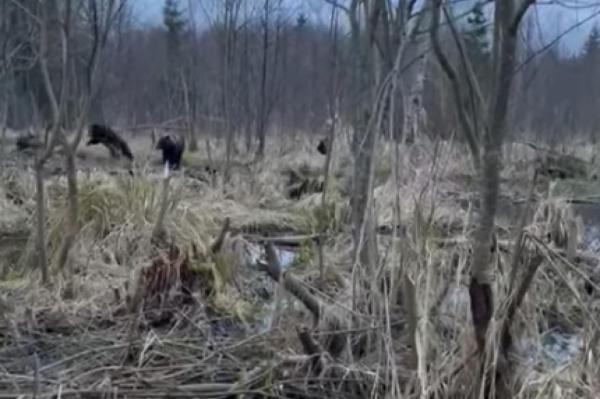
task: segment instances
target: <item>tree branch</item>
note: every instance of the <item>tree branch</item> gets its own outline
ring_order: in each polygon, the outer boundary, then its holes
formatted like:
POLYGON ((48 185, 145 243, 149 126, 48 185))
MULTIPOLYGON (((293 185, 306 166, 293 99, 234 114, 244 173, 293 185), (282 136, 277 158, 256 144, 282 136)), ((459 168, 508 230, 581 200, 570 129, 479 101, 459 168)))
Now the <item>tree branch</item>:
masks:
POLYGON ((517 32, 520 24, 529 7, 537 0, 521 0, 521 4, 519 5, 517 9, 514 17, 509 29, 510 34, 515 35, 517 32))
POLYGON ((439 31, 441 0, 430 0, 432 11, 432 15, 430 27, 430 36, 434 53, 442 69, 448 78, 451 84, 456 107, 458 112, 459 120, 461 124, 470 150, 472 154, 474 164, 477 169, 480 163, 479 145, 477 137, 463 104, 463 94, 458 80, 458 76, 441 47, 439 35, 439 31))
POLYGON ((335 0, 324 0, 325 2, 325 3, 329 4, 333 7, 338 8, 349 14, 351 12, 349 8, 341 4, 335 0))
MULTIPOLYGON (((443 8, 444 13, 460 55, 460 61, 463 66, 469 87, 472 93, 475 93, 476 101, 473 100, 475 112, 474 118, 478 117, 482 108, 485 107, 485 100, 471 61, 468 57, 463 40, 457 29, 455 24, 446 6, 443 8)), ((475 126, 481 126, 478 122, 475 126)))
POLYGON ((518 65, 513 74, 517 74, 519 72, 534 59, 545 52, 552 47, 557 43, 564 37, 570 33, 577 29, 583 25, 591 21, 596 19, 600 14, 600 9, 585 18, 574 24, 560 33, 548 43, 525 59, 523 62, 518 65))
POLYGON ((408 19, 412 16, 415 4, 416 4, 417 0, 410 0, 407 6, 407 13, 408 19))

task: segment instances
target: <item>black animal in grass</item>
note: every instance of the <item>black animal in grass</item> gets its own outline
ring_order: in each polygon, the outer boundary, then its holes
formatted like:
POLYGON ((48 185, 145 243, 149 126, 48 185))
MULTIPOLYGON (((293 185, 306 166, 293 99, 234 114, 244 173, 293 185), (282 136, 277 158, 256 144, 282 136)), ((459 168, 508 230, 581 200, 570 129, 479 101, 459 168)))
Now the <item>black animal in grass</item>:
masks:
POLYGON ((162 151, 162 156, 163 164, 168 164, 169 168, 173 170, 178 170, 181 165, 181 160, 183 153, 185 150, 185 141, 183 137, 177 135, 174 139, 171 135, 165 135, 160 138, 157 143, 155 149, 162 151))
POLYGON ((204 166, 204 173, 209 176, 210 180, 213 181, 217 177, 218 171, 217 169, 209 165, 205 165, 207 166, 204 166))
POLYGON ((32 152, 44 146, 39 138, 29 132, 28 134, 19 137, 16 141, 16 146, 18 151, 25 152, 32 152))
POLYGON ((329 138, 323 138, 325 139, 321 139, 318 144, 317 149, 318 152, 323 155, 327 155, 330 146, 329 140, 330 142, 329 138))
POLYGON ((122 155, 131 161, 133 161, 134 157, 129 146, 126 141, 110 128, 106 126, 98 124, 92 124, 89 129, 88 132, 89 139, 86 146, 96 145, 100 144, 105 146, 109 151, 113 158, 118 158, 122 155))

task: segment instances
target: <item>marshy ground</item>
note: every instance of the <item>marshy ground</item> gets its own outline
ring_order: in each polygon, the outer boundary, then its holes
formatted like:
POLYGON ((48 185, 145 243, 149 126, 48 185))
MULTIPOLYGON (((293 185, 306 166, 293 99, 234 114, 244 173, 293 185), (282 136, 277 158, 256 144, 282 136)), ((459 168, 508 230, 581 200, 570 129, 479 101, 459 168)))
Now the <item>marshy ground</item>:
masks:
MULTIPOLYGON (((381 141, 373 181, 379 260, 372 270, 357 270, 353 257, 348 195, 352 172, 347 136, 336 137, 326 207, 322 205, 320 192, 306 193, 298 199, 289 198, 290 170, 320 182, 326 158, 316 150, 318 138, 272 138, 264 161, 236 154, 230 183, 223 184, 224 142, 212 139, 210 155, 202 142, 198 152, 184 154, 184 168, 172 176, 166 225, 167 239, 162 245, 152 241, 152 231, 159 209, 163 169, 149 137, 129 137, 136 158, 131 178, 123 162, 115 162, 104 148, 80 146, 78 157, 81 229, 64 270, 52 268, 51 285, 42 285, 34 248, 35 184, 31 158, 15 150, 13 134, 1 147, 0 191, 0 397, 197 397, 338 397, 342 398, 391 397, 461 398, 470 396, 477 371, 472 355, 473 339, 468 289, 471 223, 478 213, 475 175, 460 143, 422 142, 400 147, 400 159, 394 159, 393 144, 381 141), (277 284, 268 271, 264 242, 273 242, 279 266, 286 271, 277 284), (314 312, 292 287, 298 287, 319 305, 318 319, 313 330, 314 312), (231 225, 216 253, 210 249, 228 219, 231 225), (394 203, 399 202, 399 229, 394 229, 394 203), (414 292, 415 304, 406 298, 407 281, 414 292), (287 278, 293 278, 295 286, 283 289, 287 278), (323 262, 319 261, 318 246, 322 244, 323 262), (411 315, 419 315, 413 331, 411 315), (208 164, 218 173, 206 173, 208 164), (397 181, 391 167, 397 164, 397 181)), ((597 360, 600 295, 600 235, 600 183, 591 178, 538 178, 531 203, 527 199, 539 152, 524 144, 506 145, 497 228, 495 295, 499 310, 505 302, 511 276, 511 257, 522 210, 527 209, 524 228, 527 249, 541 256, 541 264, 513 323, 511 394, 519 398, 597 398, 600 365, 597 360)), ((49 257, 52 263, 64 229, 66 183, 58 154, 47 167, 49 257)), ((585 161, 592 160, 594 146, 574 145, 565 151, 585 161)))

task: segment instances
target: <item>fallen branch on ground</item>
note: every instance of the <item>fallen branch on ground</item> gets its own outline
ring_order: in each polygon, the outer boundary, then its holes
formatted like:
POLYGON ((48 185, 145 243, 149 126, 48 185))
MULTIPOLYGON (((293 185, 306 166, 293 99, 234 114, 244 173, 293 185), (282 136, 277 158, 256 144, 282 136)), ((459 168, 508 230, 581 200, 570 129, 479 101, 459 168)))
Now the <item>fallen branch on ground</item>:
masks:
POLYGON ((345 330, 347 330, 346 323, 337 315, 332 312, 328 311, 318 298, 311 293, 303 283, 287 271, 282 271, 278 258, 272 243, 267 243, 265 248, 267 257, 267 264, 259 264, 273 280, 278 282, 307 308, 313 316, 313 327, 316 328, 320 323, 323 330, 328 332, 326 339, 322 344, 325 350, 335 358, 341 355, 347 347, 347 340, 345 330))
POLYGON ((227 217, 224 222, 223 226, 217 238, 213 243, 210 248, 211 248, 211 253, 214 254, 218 253, 221 249, 226 235, 229 232, 230 228, 230 218, 227 217))
POLYGON ((245 234, 244 238, 249 241, 254 242, 261 244, 271 243, 275 245, 280 246, 296 247, 300 246, 307 241, 318 242, 320 238, 319 234, 294 235, 286 236, 275 236, 271 237, 261 236, 250 234, 245 234))

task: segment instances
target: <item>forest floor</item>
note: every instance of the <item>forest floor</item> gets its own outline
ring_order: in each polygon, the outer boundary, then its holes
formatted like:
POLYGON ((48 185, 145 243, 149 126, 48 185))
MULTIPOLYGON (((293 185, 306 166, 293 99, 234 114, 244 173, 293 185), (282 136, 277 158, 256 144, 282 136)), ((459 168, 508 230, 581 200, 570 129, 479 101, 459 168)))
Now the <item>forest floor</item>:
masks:
MULTIPOLYGON (((374 213, 379 262, 357 269, 352 254, 349 197, 352 169, 347 135, 336 137, 326 207, 319 190, 326 158, 316 151, 317 138, 273 139, 263 161, 236 154, 230 184, 223 185, 224 144, 215 140, 184 156, 184 168, 172 174, 165 227, 166 239, 157 243, 151 236, 159 211, 164 170, 149 137, 129 138, 135 157, 132 178, 124 162, 112 160, 105 148, 81 146, 78 154, 80 230, 65 268, 57 271, 55 257, 64 229, 66 185, 59 155, 47 165, 48 236, 51 282, 45 286, 36 267, 35 234, 35 181, 30 157, 16 151, 13 141, 0 145, 0 398, 17 397, 195 397, 393 398, 397 397, 462 398, 472 395, 477 368, 468 292, 471 224, 478 214, 476 180, 463 146, 446 142, 401 145, 398 160, 391 144, 380 142, 374 174, 374 213), (288 198, 290 175, 307 177, 311 190, 298 199, 288 198), (275 257, 265 255, 266 243, 274 243, 275 257), (221 232, 226 232, 220 245, 214 246, 221 232)), ((494 292, 498 310, 489 335, 496 338, 509 290, 514 243, 524 208, 525 248, 543 259, 515 318, 509 370, 504 376, 514 398, 596 398, 600 389, 597 345, 600 340, 600 207, 600 183, 590 178, 550 180, 540 176, 529 199, 538 152, 523 144, 506 145, 496 234, 494 292)), ((584 160, 592 160, 593 146, 573 146, 566 150, 584 160)))

